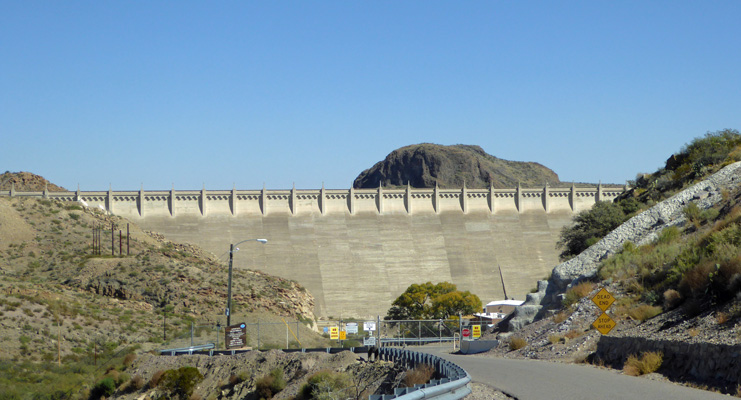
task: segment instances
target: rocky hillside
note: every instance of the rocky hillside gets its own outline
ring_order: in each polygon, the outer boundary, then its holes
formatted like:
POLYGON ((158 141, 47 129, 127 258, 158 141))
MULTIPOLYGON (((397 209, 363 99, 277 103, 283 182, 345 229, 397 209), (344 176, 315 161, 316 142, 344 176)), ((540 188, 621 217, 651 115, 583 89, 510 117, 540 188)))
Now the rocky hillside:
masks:
POLYGON ((7 171, 0 176, 0 190, 5 191, 11 190, 12 187, 17 191, 24 192, 38 192, 47 189, 50 191, 68 191, 65 188, 55 185, 44 178, 38 175, 28 172, 11 172, 7 171))
MULTIPOLYGON (((192 323, 199 328, 197 336, 212 343, 216 336, 215 324, 218 320, 223 326, 227 290, 226 257, 218 258, 194 246, 167 241, 160 235, 142 230, 133 223, 80 205, 33 198, 0 197, 0 346, 3 350, 0 354, 0 398, 15 398, 13 393, 36 393, 47 389, 45 382, 53 382, 59 390, 81 390, 88 387, 98 365, 119 354, 173 346, 171 339, 181 337, 187 342, 192 323), (98 236, 101 254, 93 251, 93 238, 98 236), (48 370, 37 366, 53 364, 61 363, 60 369, 48 370), (111 232, 113 226, 113 256, 111 232)), ((285 345, 285 329, 281 320, 300 321, 301 343, 308 347, 322 347, 327 341, 315 332, 313 296, 296 282, 237 267, 234 271, 232 322, 274 322, 273 328, 263 324, 261 346, 285 345)), ((249 339, 254 347, 256 338, 253 334, 249 339)))
POLYGON ((640 205, 623 223, 575 257, 555 267, 548 280, 538 282, 538 288, 505 324, 512 332, 498 334, 507 344, 490 353, 498 356, 587 361, 622 369, 625 374, 650 374, 657 371, 662 376, 695 386, 741 396, 740 374, 733 357, 725 357, 737 347, 741 317, 741 133, 727 129, 695 140, 667 162, 667 166, 654 173, 641 176, 633 189, 624 196, 640 205), (602 312, 591 300, 600 288, 606 288, 617 300, 605 311, 617 324, 608 335, 602 335, 590 326, 602 312))
POLYGON ((382 161, 361 173, 352 184, 356 188, 399 187, 409 185, 416 188, 432 188, 437 184, 441 188, 461 188, 464 184, 470 188, 513 188, 519 183, 527 187, 541 186, 547 183, 554 187, 560 182, 557 173, 537 163, 512 161, 500 159, 488 154, 480 146, 464 145, 447 146, 425 143, 403 147, 393 151, 382 161))

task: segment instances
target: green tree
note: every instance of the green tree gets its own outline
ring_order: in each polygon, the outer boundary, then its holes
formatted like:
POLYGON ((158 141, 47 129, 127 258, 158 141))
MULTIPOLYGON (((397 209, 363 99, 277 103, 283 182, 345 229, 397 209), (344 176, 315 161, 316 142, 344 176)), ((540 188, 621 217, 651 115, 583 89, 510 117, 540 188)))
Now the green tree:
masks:
POLYGON ((422 284, 412 284, 394 301, 385 318, 387 320, 420 319, 444 319, 459 313, 470 314, 481 309, 482 305, 481 300, 475 295, 467 291, 458 291, 456 285, 446 282, 435 284, 429 282, 422 284))
POLYGON ((579 254, 590 246, 598 241, 620 225, 626 220, 626 216, 621 205, 610 202, 598 202, 589 210, 581 212, 574 218, 575 225, 563 228, 558 242, 557 243, 557 248, 564 248, 560 255, 561 260, 567 260, 579 254))

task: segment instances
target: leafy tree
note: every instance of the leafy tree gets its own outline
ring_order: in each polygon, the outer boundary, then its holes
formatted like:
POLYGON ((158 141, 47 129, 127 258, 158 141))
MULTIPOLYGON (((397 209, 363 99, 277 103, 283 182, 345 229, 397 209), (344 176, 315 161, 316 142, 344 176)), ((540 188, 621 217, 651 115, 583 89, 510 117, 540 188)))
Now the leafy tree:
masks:
POLYGON ((616 228, 626 220, 626 216, 621 205, 610 202, 598 202, 589 210, 581 212, 574 218, 575 225, 563 228, 556 247, 565 249, 560 253, 561 260, 567 260, 579 254, 590 246, 598 241, 603 237, 616 228))
POLYGON ((446 282, 435 284, 429 282, 422 284, 412 284, 394 301, 385 318, 387 320, 420 319, 444 319, 459 313, 470 314, 481 309, 482 305, 481 300, 475 295, 467 291, 458 291, 456 285, 446 282))

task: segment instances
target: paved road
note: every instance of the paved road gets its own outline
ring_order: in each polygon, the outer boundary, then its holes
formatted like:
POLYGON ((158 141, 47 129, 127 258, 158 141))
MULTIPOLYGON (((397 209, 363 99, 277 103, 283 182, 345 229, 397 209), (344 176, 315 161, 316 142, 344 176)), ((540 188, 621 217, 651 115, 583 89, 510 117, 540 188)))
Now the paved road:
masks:
POLYGON ((489 385, 521 400, 556 400, 560 399, 579 400, 621 400, 662 399, 679 400, 730 399, 727 396, 681 386, 667 382, 623 375, 611 370, 596 368, 591 366, 527 360, 518 360, 469 355, 452 355, 449 348, 418 347, 409 349, 435 354, 451 361, 462 367, 470 374, 473 381, 489 385))

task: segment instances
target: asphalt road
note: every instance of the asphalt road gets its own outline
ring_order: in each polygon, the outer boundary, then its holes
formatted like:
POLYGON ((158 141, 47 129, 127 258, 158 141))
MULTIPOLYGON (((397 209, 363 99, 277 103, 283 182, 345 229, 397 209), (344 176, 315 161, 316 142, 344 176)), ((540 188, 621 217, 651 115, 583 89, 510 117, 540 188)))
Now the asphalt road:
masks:
POLYGON ((612 370, 598 368, 585 365, 568 364, 529 360, 507 359, 483 356, 450 354, 450 348, 415 347, 410 349, 434 354, 449 360, 464 368, 471 375, 472 381, 486 384, 520 400, 555 400, 560 399, 581 400, 621 400, 662 399, 679 400, 730 399, 727 396, 677 385, 669 382, 650 380, 645 378, 626 376, 612 370))

